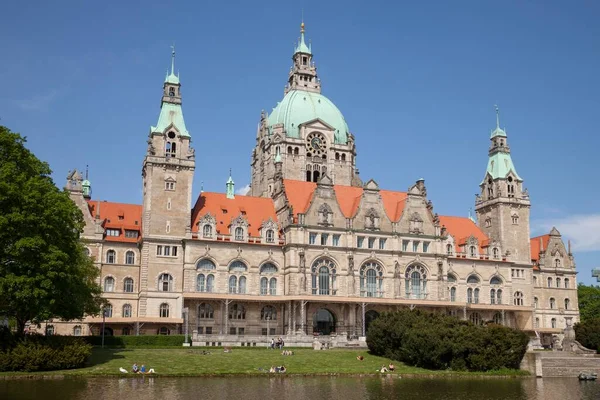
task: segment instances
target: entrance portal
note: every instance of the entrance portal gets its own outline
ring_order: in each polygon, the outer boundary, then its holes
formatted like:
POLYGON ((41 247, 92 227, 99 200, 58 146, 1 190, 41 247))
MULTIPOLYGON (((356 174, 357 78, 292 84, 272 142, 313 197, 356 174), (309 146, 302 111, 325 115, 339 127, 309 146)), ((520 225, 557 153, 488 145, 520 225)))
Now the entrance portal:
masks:
POLYGON ((335 331, 336 325, 335 316, 328 310, 324 308, 320 308, 314 315, 313 320, 313 332, 318 333, 324 335, 328 335, 335 331))
POLYGON ((371 322, 379 317, 379 313, 377 311, 373 310, 370 310, 365 313, 365 331, 368 335, 368 332, 369 326, 371 322))

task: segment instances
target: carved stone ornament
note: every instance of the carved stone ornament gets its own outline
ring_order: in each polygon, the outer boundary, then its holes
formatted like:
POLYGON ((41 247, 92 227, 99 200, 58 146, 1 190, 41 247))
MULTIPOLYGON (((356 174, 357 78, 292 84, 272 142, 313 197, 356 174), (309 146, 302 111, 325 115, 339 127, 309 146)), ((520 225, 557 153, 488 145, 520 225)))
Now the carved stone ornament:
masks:
POLYGON ((305 259, 305 255, 304 251, 301 250, 299 253, 299 268, 301 273, 305 273, 306 268, 305 259))
POLYGON ((348 275, 353 276, 354 276, 354 257, 351 253, 349 256, 348 254, 348 275))
POLYGON ((208 213, 204 215, 199 219, 198 225, 201 226, 206 225, 204 224, 215 225, 216 223, 216 219, 212 214, 208 213))
POLYGON ((192 160, 195 159, 195 149, 191 147, 188 148, 187 158, 192 160))
POLYGON ((394 274, 393 276, 395 280, 401 276, 401 269, 400 265, 398 261, 395 261, 394 270, 394 274))
POLYGON ((278 225, 270 216, 269 219, 263 222, 261 226, 261 230, 264 231, 271 229, 277 231, 278 231, 278 225))
POLYGON ((333 212, 331 208, 327 203, 324 203, 319 207, 318 212, 318 224, 324 226, 329 226, 333 225, 333 212))
POLYGON ((378 230, 380 226, 380 218, 379 214, 374 208, 370 208, 365 215, 365 229, 374 230, 378 230))
POLYGON ((231 226, 238 227, 248 227, 248 222, 245 217, 244 218, 241 214, 231 220, 231 226))
POLYGON ((410 217, 409 222, 409 233, 412 233, 419 234, 423 233, 423 220, 421 216, 420 216, 418 212, 413 212, 410 217))

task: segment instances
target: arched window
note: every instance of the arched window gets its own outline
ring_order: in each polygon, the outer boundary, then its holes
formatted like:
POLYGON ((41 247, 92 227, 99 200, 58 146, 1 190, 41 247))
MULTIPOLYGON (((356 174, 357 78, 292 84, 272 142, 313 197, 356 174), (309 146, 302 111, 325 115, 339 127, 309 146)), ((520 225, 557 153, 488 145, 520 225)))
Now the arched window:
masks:
POLYGON ((496 291, 495 289, 491 289, 490 292, 490 304, 495 304, 496 298, 496 291))
POLYGON ((106 277, 104 281, 104 292, 114 292, 115 288, 115 282, 114 278, 109 276, 110 277, 106 277))
POLYGON ((207 224, 206 223, 203 227, 203 237, 206 238, 212 238, 213 234, 213 229, 211 225, 207 224))
POLYGON ((555 262, 555 267, 557 268, 561 268, 561 261, 560 259, 556 259, 555 262))
POLYGON ((446 247, 447 255, 452 255, 453 253, 453 246, 451 244, 447 244, 446 247))
POLYGON ((87 248, 84 248, 84 254, 89 257, 91 256, 91 252, 89 248, 85 247, 87 248))
POLYGON ((235 239, 236 241, 240 241, 244 240, 244 231, 242 227, 236 227, 235 230, 235 239))
POLYGON ((383 293, 383 270, 380 264, 375 262, 368 262, 363 265, 360 270, 360 289, 362 297, 381 297, 383 293))
POLYGON ((277 293, 277 279, 273 277, 269 280, 269 294, 272 295, 276 295, 277 293))
POLYGON ((215 270, 216 268, 214 262, 209 259, 207 259, 206 258, 198 261, 196 268, 199 270, 215 270))
POLYGON ((534 304, 533 302, 534 308, 536 308, 537 310, 539 303, 538 297, 534 297, 534 304))
POLYGON ((45 331, 46 336, 50 336, 54 335, 54 326, 52 325, 47 325, 45 331))
POLYGON ((570 307, 570 300, 567 298, 565 298, 564 301, 564 306, 565 310, 568 310, 570 307))
POLYGON ((518 225, 519 219, 518 215, 514 214, 513 216, 512 214, 512 224, 514 225, 518 225))
POLYGON ((270 305, 267 305, 261 309, 261 320, 276 320, 277 318, 277 312, 275 307, 270 305))
POLYGON ((482 319, 480 314, 476 312, 475 312, 470 315, 470 322, 476 325, 478 325, 482 324, 482 319))
POLYGON ((493 257, 494 259, 498 259, 499 257, 499 252, 498 248, 493 248, 492 254, 493 252, 493 257))
POLYGON ((467 283, 470 284, 478 284, 480 283, 480 279, 475 275, 470 275, 467 279, 467 283))
POLYGON ((116 261, 116 252, 113 250, 108 250, 106 254, 106 263, 110 264, 114 264, 116 261))
POLYGON ((492 285, 500 285, 502 284, 502 280, 497 276, 495 276, 491 278, 490 283, 492 285))
POLYGON ((246 284, 247 280, 245 276, 240 276, 238 282, 238 293, 241 294, 245 294, 246 292, 246 284))
POLYGON ((325 258, 318 258, 313 264, 311 268, 312 282, 312 294, 325 295, 335 295, 337 287, 336 282, 336 267, 332 260, 325 258))
POLYGON ((247 271, 247 267, 245 263, 241 261, 237 260, 230 263, 229 268, 229 272, 233 273, 238 272, 238 273, 242 273, 247 271))
POLYGON ((534 324, 534 328, 539 328, 540 326, 540 321, 539 317, 536 317, 535 320, 534 324))
POLYGON ((229 293, 233 293, 233 294, 237 293, 237 276, 233 275, 229 277, 229 293))
POLYGON ((553 278, 549 277, 547 279, 547 285, 549 288, 552 287, 552 279, 553 278))
POLYGON ((534 286, 537 286, 538 284, 537 276, 533 276, 533 282, 534 286))
POLYGON ((556 281, 556 287, 559 288, 561 287, 561 278, 558 278, 557 276, 556 281))
POLYGON ((555 309, 556 307, 556 302, 554 298, 550 298, 549 301, 550 309, 555 309))
POLYGON ((122 317, 127 318, 133 317, 132 316, 132 306, 129 304, 124 304, 122 310, 122 317))
POLYGON ((450 283, 456 283, 457 279, 455 275, 451 273, 450 272, 447 276, 447 281, 450 283))
POLYGON ((81 336, 82 334, 82 327, 80 325, 76 325, 73 329, 73 335, 76 336, 81 336))
POLYGON ((569 287, 569 280, 570 279, 566 278, 564 280, 564 288, 568 289, 569 287))
POLYGON ((210 304, 206 303, 201 303, 198 307, 198 318, 201 319, 213 319, 214 317, 214 312, 213 308, 210 304))
POLYGON ((266 242, 269 243, 274 243, 275 241, 275 235, 273 230, 270 229, 266 231, 266 242))
POLYGON ((294 155, 299 155, 299 149, 300 148, 296 147, 294 149, 294 155))
POLYGON ((470 246, 469 250, 470 252, 470 257, 475 257, 477 256, 476 247, 474 246, 470 246))
POLYGON ((267 295, 268 293, 268 278, 264 277, 263 276, 260 280, 260 294, 263 295, 267 295))
POLYGON ((229 309, 229 319, 238 320, 245 320, 246 314, 245 308, 243 305, 239 304, 233 304, 229 309))
POLYGON ((475 288, 474 291, 474 303, 477 304, 479 303, 479 296, 480 290, 479 288, 475 288))
POLYGON ((125 278, 123 285, 124 285, 124 292, 128 293, 132 293, 134 290, 134 282, 132 278, 125 278))
POLYGON ((113 309, 112 304, 108 303, 110 304, 105 305, 104 309, 103 310, 104 316, 107 318, 111 318, 113 314, 113 309))
POLYGON ((551 321, 551 328, 557 328, 557 325, 556 318, 552 318, 551 321))
POLYGON ((161 327, 158 331, 157 333, 160 335, 170 335, 170 329, 169 329, 166 327, 161 327))
POLYGON ((498 289, 496 293, 496 304, 502 304, 502 289, 498 289))
POLYGON ((207 282, 209 276, 210 278, 211 276, 214 281, 214 276, 211 274, 208 275, 208 277, 203 274, 202 273, 197 275, 196 284, 196 291, 201 292, 209 292, 207 282))
POLYGON ((159 314, 161 318, 168 318, 169 316, 169 305, 166 303, 162 303, 160 306, 159 310, 159 314))
POLYGON ((521 306, 524 304, 523 293, 519 291, 517 291, 514 293, 514 297, 513 302, 515 306, 521 306))
POLYGON ((164 273, 159 276, 158 285, 158 290, 161 291, 165 292, 169 292, 173 291, 173 279, 171 275, 167 273, 164 273))
POLYGON ((405 273, 405 290, 407 298, 416 299, 422 299, 426 298, 427 292, 427 271, 422 265, 416 264, 408 267, 405 273))
POLYGON ((498 325, 502 325, 502 314, 500 312, 496 312, 493 317, 493 322, 498 325))
POLYGON ((136 264, 135 263, 135 253, 132 251, 127 251, 125 257, 125 264, 130 265, 136 264))
POLYGON ((264 263, 260 268, 260 273, 261 275, 266 274, 273 274, 277 273, 278 269, 277 268, 274 264, 270 263, 264 263))
POLYGON ((456 287, 451 287, 450 292, 450 300, 451 302, 455 302, 456 300, 456 287))

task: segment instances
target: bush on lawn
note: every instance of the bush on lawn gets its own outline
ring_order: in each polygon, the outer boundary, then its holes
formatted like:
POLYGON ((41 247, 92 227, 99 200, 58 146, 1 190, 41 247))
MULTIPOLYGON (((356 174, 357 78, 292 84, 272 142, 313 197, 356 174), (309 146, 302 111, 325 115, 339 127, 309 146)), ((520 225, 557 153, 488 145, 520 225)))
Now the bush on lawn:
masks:
MULTIPOLYGON (((185 339, 185 335, 142 335, 138 336, 104 336, 104 343, 105 347, 117 348, 138 347, 181 347, 185 339)), ((88 336, 84 338, 86 342, 94 346, 101 346, 102 342, 102 336, 88 336)), ((188 341, 191 339, 188 335, 188 341)))
POLYGON ((586 348, 595 350, 600 353, 600 318, 595 318, 593 319, 589 319, 583 322, 577 323, 574 326, 576 336, 576 340, 586 348))
POLYGON ((446 369, 476 371, 500 370, 504 368, 518 369, 525 353, 529 338, 524 332, 493 324, 485 326, 477 325, 438 313, 432 313, 419 310, 404 310, 396 312, 383 313, 370 324, 366 341, 372 354, 383 356, 419 367, 437 370, 446 369))

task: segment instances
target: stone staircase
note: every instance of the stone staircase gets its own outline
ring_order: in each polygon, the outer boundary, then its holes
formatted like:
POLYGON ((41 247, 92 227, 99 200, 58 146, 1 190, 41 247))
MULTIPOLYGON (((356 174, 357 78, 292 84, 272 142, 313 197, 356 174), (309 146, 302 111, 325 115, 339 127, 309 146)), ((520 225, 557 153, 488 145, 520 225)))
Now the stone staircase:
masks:
POLYGON ((600 356, 582 355, 570 353, 559 354, 563 352, 552 352, 547 354, 540 354, 542 375, 544 377, 576 377, 582 372, 594 372, 600 376, 600 356))

